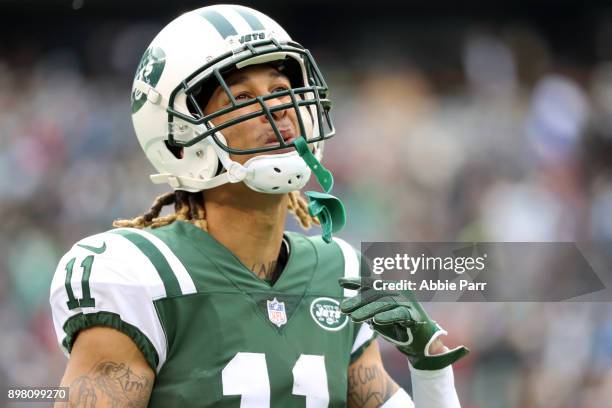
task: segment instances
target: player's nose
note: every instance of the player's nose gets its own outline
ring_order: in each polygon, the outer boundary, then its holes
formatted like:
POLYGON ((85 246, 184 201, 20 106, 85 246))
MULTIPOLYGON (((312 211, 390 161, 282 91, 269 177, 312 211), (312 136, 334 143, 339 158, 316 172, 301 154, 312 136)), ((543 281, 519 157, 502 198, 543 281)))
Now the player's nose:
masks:
MULTIPOLYGON (((287 109, 281 109, 274 111, 274 108, 287 103, 286 98, 282 97, 278 97, 276 98, 270 99, 264 102, 269 110, 270 111, 270 115, 274 121, 282 120, 287 114, 287 109)), ((263 122, 268 122, 268 115, 259 116, 263 122)))

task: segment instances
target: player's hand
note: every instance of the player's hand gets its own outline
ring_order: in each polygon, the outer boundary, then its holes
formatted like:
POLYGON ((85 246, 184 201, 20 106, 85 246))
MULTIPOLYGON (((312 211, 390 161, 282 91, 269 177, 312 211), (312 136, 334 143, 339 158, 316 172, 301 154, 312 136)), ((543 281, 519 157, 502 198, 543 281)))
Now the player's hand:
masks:
POLYGON ((356 296, 343 300, 340 306, 342 312, 349 315, 354 322, 368 322, 373 329, 390 342, 397 346, 400 352, 406 355, 414 368, 424 370, 435 370, 447 367, 470 352, 464 345, 435 355, 430 355, 430 346, 442 335, 448 334, 435 321, 431 320, 411 291, 390 291, 376 290, 372 288, 373 278, 342 278, 338 280, 342 288, 359 291, 356 296))

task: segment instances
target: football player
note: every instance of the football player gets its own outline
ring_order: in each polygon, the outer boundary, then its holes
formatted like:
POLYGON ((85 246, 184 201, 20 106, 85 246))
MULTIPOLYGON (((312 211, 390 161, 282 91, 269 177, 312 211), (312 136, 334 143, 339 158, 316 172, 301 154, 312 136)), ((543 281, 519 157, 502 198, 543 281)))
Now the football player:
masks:
POLYGON ((313 194, 311 209, 299 193, 313 172, 328 192, 332 184, 320 162, 324 141, 335 134, 329 114, 328 88, 312 56, 274 21, 258 11, 241 6, 217 5, 186 12, 166 26, 153 40, 138 66, 131 97, 132 118, 139 142, 158 173, 150 177, 154 183, 168 183, 174 191, 158 198, 147 213, 133 219, 115 221, 118 228, 80 240, 59 262, 52 284, 50 298, 58 341, 69 359, 61 385, 69 387, 70 407, 407 407, 414 407, 411 398, 385 373, 376 341, 372 341, 377 332, 398 346, 410 361, 417 407, 459 407, 451 364, 466 353, 464 347, 449 351, 438 338, 445 332, 430 320, 417 302, 401 293, 374 292, 359 276, 359 255, 345 242, 329 235, 343 220, 342 209, 332 195, 313 194), (315 223, 323 223, 323 238, 283 231, 288 210, 306 228, 315 223), (173 203, 175 211, 162 215, 162 208, 173 203))

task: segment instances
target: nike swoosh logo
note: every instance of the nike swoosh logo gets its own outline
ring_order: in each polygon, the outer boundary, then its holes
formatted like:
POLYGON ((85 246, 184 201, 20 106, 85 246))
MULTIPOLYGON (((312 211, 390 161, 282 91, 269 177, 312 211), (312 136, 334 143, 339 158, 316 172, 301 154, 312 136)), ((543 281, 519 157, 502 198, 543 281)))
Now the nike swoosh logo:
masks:
POLYGON ((102 253, 106 250, 106 245, 104 241, 103 244, 101 247, 95 247, 87 245, 82 244, 78 244, 76 245, 85 249, 93 252, 97 254, 101 254, 102 253))

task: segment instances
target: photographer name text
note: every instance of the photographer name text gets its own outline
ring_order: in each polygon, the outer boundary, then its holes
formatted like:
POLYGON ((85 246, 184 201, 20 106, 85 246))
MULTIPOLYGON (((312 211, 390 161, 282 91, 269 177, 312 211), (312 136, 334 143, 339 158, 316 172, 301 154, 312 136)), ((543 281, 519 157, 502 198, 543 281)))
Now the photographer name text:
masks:
POLYGON ((462 279, 457 282, 453 281, 436 279, 438 280, 430 279, 432 280, 424 280, 417 282, 406 280, 392 281, 374 280, 373 287, 376 290, 401 291, 407 290, 414 291, 418 290, 423 291, 480 291, 485 290, 487 283, 485 282, 472 282, 468 280, 462 279))

